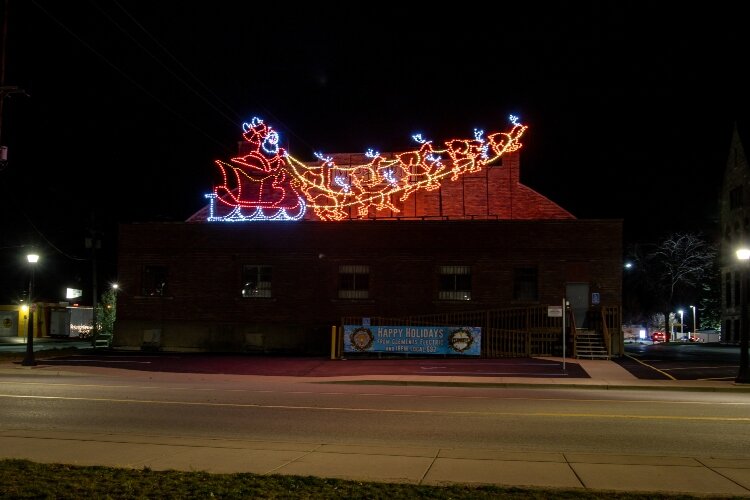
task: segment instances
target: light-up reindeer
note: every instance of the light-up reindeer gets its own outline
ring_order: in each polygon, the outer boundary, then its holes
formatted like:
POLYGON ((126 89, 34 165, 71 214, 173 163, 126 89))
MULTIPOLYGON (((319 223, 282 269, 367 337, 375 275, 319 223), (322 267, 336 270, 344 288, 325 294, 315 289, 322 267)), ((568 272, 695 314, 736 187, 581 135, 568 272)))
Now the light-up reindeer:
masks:
POLYGON ((445 149, 434 149, 431 141, 427 141, 418 134, 412 137, 420 144, 419 149, 396 154, 387 158, 370 149, 364 155, 370 161, 348 166, 337 166, 332 157, 317 153, 320 165, 311 165, 297 160, 278 146, 279 137, 275 131, 256 118, 249 124, 244 125, 244 138, 252 145, 249 154, 231 159, 231 164, 216 161, 224 177, 224 183, 213 190, 210 220, 288 220, 302 218, 307 207, 312 208, 320 220, 341 220, 352 216, 351 209, 356 210, 356 217, 363 218, 368 216, 371 210, 400 212, 393 200, 394 195, 403 201, 419 190, 437 190, 445 178, 455 181, 463 174, 477 172, 503 155, 521 148, 520 139, 527 127, 518 123, 517 117, 511 116, 512 128, 509 132, 498 132, 483 138, 483 131, 475 130, 473 139, 456 139, 445 141, 445 149), (227 215, 214 216, 214 203, 220 203, 232 208, 227 215), (255 209, 252 214, 245 214, 242 209, 255 209))

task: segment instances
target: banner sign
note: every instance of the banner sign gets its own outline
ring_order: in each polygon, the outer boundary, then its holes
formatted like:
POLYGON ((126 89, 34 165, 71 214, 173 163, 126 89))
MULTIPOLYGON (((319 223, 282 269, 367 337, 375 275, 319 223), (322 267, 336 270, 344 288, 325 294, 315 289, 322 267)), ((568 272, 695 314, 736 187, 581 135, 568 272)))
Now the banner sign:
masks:
POLYGON ((5 337, 18 336, 19 333, 17 324, 18 320, 18 311, 0 311, 0 337, 5 337))
POLYGON ((481 351, 481 327, 432 326, 428 327, 406 326, 378 326, 344 325, 344 352, 358 352, 416 354, 455 355, 479 356, 481 351))

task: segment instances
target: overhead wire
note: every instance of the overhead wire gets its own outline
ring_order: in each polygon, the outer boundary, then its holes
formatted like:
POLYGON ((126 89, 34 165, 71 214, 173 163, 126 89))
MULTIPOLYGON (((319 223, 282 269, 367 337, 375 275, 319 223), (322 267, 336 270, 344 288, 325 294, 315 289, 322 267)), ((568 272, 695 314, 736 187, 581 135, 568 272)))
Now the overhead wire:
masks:
POLYGON ((65 24, 37 2, 36 0, 32 0, 32 4, 34 5, 65 31, 76 39, 86 48, 119 74, 136 87, 150 97, 175 116, 211 141, 224 148, 225 144, 208 134, 203 130, 174 109, 157 96, 155 95, 111 61, 105 56, 84 40, 65 24))
POLYGON ((31 219, 24 211, 20 211, 24 216, 33 229, 51 248, 64 257, 76 261, 86 261, 90 259, 78 257, 69 254, 58 247, 50 240, 46 237, 42 231, 38 229, 31 219))
POLYGON ((154 37, 127 11, 116 1, 112 2, 142 31, 165 53, 184 71, 189 75, 205 90, 209 93, 221 104, 227 109, 232 111, 235 117, 230 117, 206 98, 204 93, 197 91, 193 86, 160 60, 154 53, 132 35, 119 23, 105 11, 101 7, 97 2, 91 2, 103 16, 104 16, 126 36, 143 51, 200 99, 227 120, 234 124, 241 119, 237 113, 227 104, 223 101, 208 87, 198 79, 163 45, 154 37))
MULTIPOLYGON (((202 92, 162 61, 160 57, 153 52, 128 31, 128 29, 106 12, 97 3, 91 2, 100 13, 135 45, 169 73, 174 78, 223 118, 234 124, 242 120, 239 114, 185 65, 117 0, 113 0, 114 5, 177 66, 205 91, 202 92), (210 95, 214 102, 207 98, 206 94, 210 95), (220 104, 224 109, 220 109, 215 103, 220 104), (231 116, 223 110, 229 110, 231 116)), ((148 89, 72 29, 36 0, 32 0, 32 4, 89 51, 133 85, 160 105, 177 118, 223 149, 226 149, 226 144, 207 133, 202 128, 174 109, 162 99, 148 89)), ((264 106, 257 104, 262 111, 302 143, 312 148, 307 142, 282 120, 264 106)), ((28 215, 24 213, 25 217, 35 232, 57 252, 67 258, 74 260, 87 260, 67 254, 48 239, 35 225, 28 215)))
MULTIPOLYGON (((209 87, 205 84, 192 72, 153 35, 127 10, 116 0, 112 1, 133 23, 177 65, 206 91, 218 102, 231 111, 239 121, 243 120, 235 110, 225 102, 209 87)), ((292 128, 268 109, 256 101, 256 106, 298 140, 312 149, 314 148, 306 142, 304 138, 299 136, 292 128)), ((160 64, 189 89, 205 102, 208 102, 204 95, 197 91, 188 83, 177 75, 150 52, 139 43, 128 33, 123 31, 130 38, 146 51, 160 64)), ((219 113, 226 117, 226 115, 220 111, 216 107, 209 103, 219 113)), ((121 27, 115 23, 121 30, 121 27)))

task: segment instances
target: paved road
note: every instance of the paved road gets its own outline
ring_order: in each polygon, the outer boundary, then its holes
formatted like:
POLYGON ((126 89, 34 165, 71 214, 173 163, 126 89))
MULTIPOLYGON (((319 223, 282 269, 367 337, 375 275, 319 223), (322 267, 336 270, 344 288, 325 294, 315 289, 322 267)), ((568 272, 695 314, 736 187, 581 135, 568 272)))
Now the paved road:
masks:
MULTIPOLYGON (((91 348, 91 342, 86 340, 71 339, 41 338, 39 339, 34 339, 33 346, 35 352, 47 350, 74 349, 87 349, 91 348)), ((0 337, 0 352, 25 352, 27 348, 25 338, 13 337, 0 337)))
MULTIPOLYGON (((0 456, 66 463, 140 468, 293 474, 426 484, 464 483, 634 491, 664 491, 711 495, 750 496, 750 460, 747 455, 750 392, 726 382, 707 382, 639 380, 613 362, 579 361, 588 377, 495 376, 464 374, 352 374, 323 378, 322 368, 377 366, 379 361, 338 361, 295 358, 301 365, 295 372, 312 376, 283 375, 192 372, 184 367, 199 356, 131 354, 126 370, 118 368, 119 356, 101 353, 57 363, 46 359, 34 368, 24 368, 15 363, 0 363, 0 404, 10 423, 0 431, 0 456), (174 364, 181 372, 136 369, 157 359, 174 364), (626 384, 648 385, 648 390, 636 390, 626 384), (84 362, 85 357, 103 364, 99 366, 84 362), (682 386, 700 391, 681 392, 682 386)), ((466 360, 407 360, 413 369, 463 364, 466 360)), ((274 363, 246 356, 244 361, 268 372, 274 363)), ((233 366, 228 357, 214 356, 212 367, 233 366)), ((541 359, 543 366, 560 366, 560 359, 541 359)))
POLYGON ((667 380, 700 380, 731 381, 735 379, 739 370, 739 347, 730 345, 691 343, 659 343, 655 344, 647 343, 634 343, 625 345, 627 356, 613 360, 640 379, 667 380))
MULTIPOLYGON (((102 349, 92 350, 88 341, 61 339, 41 339, 34 342, 35 351, 55 349, 76 349, 82 352, 77 355, 65 355, 45 362, 64 366, 81 366, 117 367, 143 371, 210 373, 292 376, 330 376, 354 374, 367 375, 392 375, 403 374, 433 376, 452 375, 468 375, 476 377, 503 377, 512 376, 568 379, 589 378, 576 359, 567 358, 564 369, 561 360, 533 358, 475 359, 421 358, 375 359, 367 358, 340 360, 330 360, 324 357, 309 358, 242 354, 221 355, 217 354, 156 353, 102 349)), ((631 343, 625 345, 626 355, 612 360, 640 380, 681 380, 732 381, 736 378, 739 367, 739 348, 735 346, 693 343, 631 343)), ((22 339, 14 339, 14 344, 0 338, 0 351, 23 352, 26 347, 22 339)))
POLYGON ((45 358, 42 363, 53 366, 77 366, 106 367, 142 371, 180 373, 193 373, 309 377, 328 377, 358 375, 416 375, 428 377, 449 376, 492 377, 517 376, 532 378, 556 378, 561 379, 590 378, 584 369, 572 360, 566 361, 564 369, 559 360, 532 358, 478 359, 447 359, 443 358, 423 359, 361 359, 333 360, 321 357, 305 357, 246 355, 123 352, 100 350, 94 352, 45 358))

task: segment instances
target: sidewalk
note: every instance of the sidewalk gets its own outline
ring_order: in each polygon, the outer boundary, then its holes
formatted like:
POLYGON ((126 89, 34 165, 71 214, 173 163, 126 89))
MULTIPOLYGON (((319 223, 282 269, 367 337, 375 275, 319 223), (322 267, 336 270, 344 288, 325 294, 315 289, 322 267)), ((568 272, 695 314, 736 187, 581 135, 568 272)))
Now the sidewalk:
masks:
MULTIPOLYGON (((190 471, 199 470, 217 473, 248 472, 258 474, 308 475, 365 481, 400 482, 413 484, 440 485, 459 483, 546 488, 573 488, 638 492, 665 492, 697 495, 750 497, 750 457, 720 458, 705 456, 688 457, 585 453, 509 452, 504 450, 389 446, 359 446, 312 442, 283 442, 216 439, 18 430, 0 430, 0 458, 21 458, 37 462, 190 471)), ((565 362, 579 364, 591 378, 494 377, 394 375, 362 375, 327 377, 270 377, 300 383, 424 384, 511 387, 563 387, 585 389, 609 389, 648 388, 656 390, 735 391, 750 396, 750 388, 730 382, 657 380, 639 380, 615 362, 574 359, 565 362)), ((144 377, 187 382, 212 377, 222 380, 240 380, 258 375, 233 375, 148 372, 91 366, 55 366, 42 364, 32 368, 0 362, 0 375, 29 376, 54 374, 65 378, 83 374, 130 379, 144 377)))
POLYGON ((215 473, 237 473, 306 475, 364 481, 393 482, 428 485, 475 484, 545 488, 573 488, 637 492, 666 492, 698 495, 750 497, 750 459, 719 459, 708 457, 670 457, 576 453, 508 452, 498 450, 480 449, 355 446, 325 443, 276 442, 122 435, 73 434, 48 431, 7 431, 0 431, 0 458, 21 458, 43 463, 60 463, 160 470, 205 471, 215 473))

